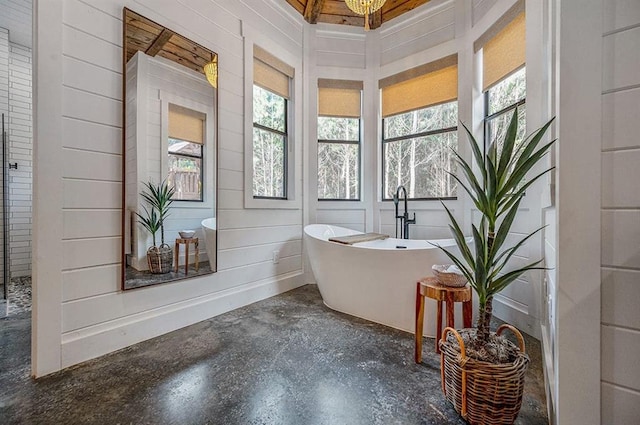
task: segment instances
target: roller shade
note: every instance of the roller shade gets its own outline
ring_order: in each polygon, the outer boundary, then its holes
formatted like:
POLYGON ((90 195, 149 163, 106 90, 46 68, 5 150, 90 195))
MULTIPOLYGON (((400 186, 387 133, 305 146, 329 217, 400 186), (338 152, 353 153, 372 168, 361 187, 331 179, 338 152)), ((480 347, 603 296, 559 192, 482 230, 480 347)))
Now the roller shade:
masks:
POLYGON ((176 105, 170 104, 169 109, 168 129, 170 138, 182 140, 200 144, 204 144, 204 131, 205 115, 196 111, 176 105))
POLYGON ((524 65, 526 60, 526 28, 524 6, 524 2, 519 2, 511 9, 490 29, 474 43, 474 50, 483 49, 483 92, 524 65))
POLYGON ((382 90, 382 116, 386 117, 450 101, 457 99, 458 78, 457 59, 456 54, 437 61, 411 69, 384 79, 380 81, 379 85, 382 90))
POLYGON ((328 117, 359 118, 361 115, 361 93, 363 86, 362 81, 337 80, 319 79, 318 84, 318 115, 328 117))
POLYGON ((254 84, 273 92, 288 99, 290 98, 290 80, 294 75, 294 68, 267 52, 258 46, 254 46, 254 84))

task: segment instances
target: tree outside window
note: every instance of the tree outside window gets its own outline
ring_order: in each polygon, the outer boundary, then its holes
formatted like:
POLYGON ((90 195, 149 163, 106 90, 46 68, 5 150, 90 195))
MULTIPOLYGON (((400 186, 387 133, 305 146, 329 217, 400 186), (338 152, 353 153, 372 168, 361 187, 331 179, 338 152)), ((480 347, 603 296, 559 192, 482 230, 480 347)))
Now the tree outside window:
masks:
POLYGON ((285 199, 287 191, 286 187, 287 135, 287 99, 261 87, 253 85, 253 198, 268 198, 285 199))
POLYGON ((458 106, 457 101, 449 102, 387 117, 383 121, 383 200, 392 199, 397 187, 401 185, 406 186, 409 199, 434 199, 455 198, 457 194, 457 185, 450 173, 455 173, 455 152, 457 148, 457 132, 458 106))
POLYGON ((518 152, 517 147, 521 144, 525 137, 526 131, 526 68, 523 67, 488 89, 485 93, 485 150, 498 140, 497 148, 499 152, 502 148, 501 142, 505 139, 505 135, 514 109, 518 110, 518 133, 516 137, 516 147, 515 152, 518 152))

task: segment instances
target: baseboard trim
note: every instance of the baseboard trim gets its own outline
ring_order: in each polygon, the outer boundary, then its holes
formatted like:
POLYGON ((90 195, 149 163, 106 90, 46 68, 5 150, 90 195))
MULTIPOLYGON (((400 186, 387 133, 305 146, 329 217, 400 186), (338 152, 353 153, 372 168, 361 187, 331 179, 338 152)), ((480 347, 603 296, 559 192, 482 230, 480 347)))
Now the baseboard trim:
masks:
POLYGON ((141 313, 62 335, 61 354, 61 369, 63 369, 161 335, 202 321, 241 307, 288 291, 304 285, 303 273, 299 271, 229 289, 204 296, 141 313))

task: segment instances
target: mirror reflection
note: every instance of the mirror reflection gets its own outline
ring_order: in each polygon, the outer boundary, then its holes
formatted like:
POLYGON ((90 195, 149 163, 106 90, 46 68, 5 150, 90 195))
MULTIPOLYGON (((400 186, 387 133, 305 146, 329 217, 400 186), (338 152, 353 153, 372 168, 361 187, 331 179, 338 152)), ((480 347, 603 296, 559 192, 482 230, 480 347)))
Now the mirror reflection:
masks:
POLYGON ((125 8, 123 20, 124 26, 123 68, 125 107, 124 143, 123 274, 123 289, 132 289, 215 272, 217 239, 216 222, 216 169, 217 73, 218 59, 217 54, 161 25, 125 8))

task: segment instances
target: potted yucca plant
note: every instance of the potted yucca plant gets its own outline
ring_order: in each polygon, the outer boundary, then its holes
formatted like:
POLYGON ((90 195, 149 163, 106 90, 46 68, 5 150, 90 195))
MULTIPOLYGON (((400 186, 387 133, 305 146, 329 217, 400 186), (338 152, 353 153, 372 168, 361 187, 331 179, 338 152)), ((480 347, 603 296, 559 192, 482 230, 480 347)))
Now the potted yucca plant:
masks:
POLYGON ((152 235, 153 241, 153 246, 149 247, 147 251, 147 260, 150 272, 155 274, 168 273, 172 270, 173 251, 171 247, 165 243, 164 236, 164 221, 169 215, 169 209, 173 201, 174 188, 168 186, 166 179, 157 185, 151 181, 144 183, 145 188, 140 194, 143 199, 149 206, 142 205, 144 215, 137 212, 138 222, 152 235), (160 229, 161 239, 161 244, 158 246, 156 242, 156 234, 160 229))
POLYGON ((456 161, 466 180, 451 174, 468 194, 481 216, 479 222, 472 225, 472 238, 465 238, 461 227, 445 204, 450 221, 450 227, 460 253, 459 257, 445 248, 440 247, 462 272, 477 295, 479 302, 479 317, 475 329, 457 330, 446 328, 440 341, 443 388, 446 397, 469 423, 476 424, 513 424, 521 407, 525 371, 529 361, 521 334, 513 326, 503 325, 494 333, 490 331, 494 296, 529 270, 541 269, 539 260, 520 268, 508 268, 509 261, 519 248, 542 228, 527 235, 514 245, 507 247, 505 243, 526 190, 552 168, 547 169, 525 181, 525 176, 549 150, 554 141, 539 146, 553 119, 517 145, 518 122, 515 110, 501 146, 495 140, 484 154, 470 131, 465 126, 477 171, 456 152, 456 161), (505 328, 515 332, 519 343, 517 347, 500 335, 505 328))

